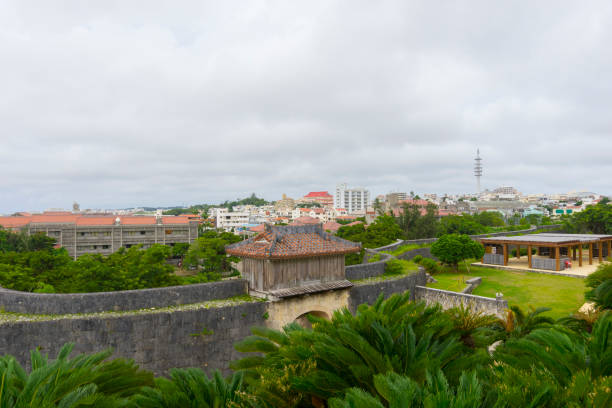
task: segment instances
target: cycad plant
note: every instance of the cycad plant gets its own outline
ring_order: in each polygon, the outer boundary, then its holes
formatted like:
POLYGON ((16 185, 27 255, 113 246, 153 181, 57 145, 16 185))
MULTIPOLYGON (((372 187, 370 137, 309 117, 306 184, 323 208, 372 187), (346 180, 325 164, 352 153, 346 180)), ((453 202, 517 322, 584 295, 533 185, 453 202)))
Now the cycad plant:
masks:
POLYGON ((593 327, 593 332, 584 336, 574 336, 558 328, 537 329, 521 339, 511 339, 496 349, 494 356, 496 362, 493 366, 495 381, 499 386, 495 388, 502 406, 576 406, 596 407, 603 406, 612 406, 612 395, 610 391, 612 382, 612 312, 602 314, 593 327), (538 405, 533 405, 533 401, 539 401, 538 405))
POLYGON ((422 384, 426 381, 428 372, 442 371, 451 384, 458 384, 463 369, 488 362, 488 355, 481 349, 473 349, 464 345, 460 340, 461 333, 454 327, 449 314, 443 312, 439 306, 430 307, 422 303, 410 302, 408 293, 401 295, 394 295, 384 301, 382 295, 372 306, 360 305, 355 316, 345 309, 334 313, 331 322, 312 316, 313 330, 305 330, 295 325, 287 326, 283 332, 266 329, 255 330, 254 335, 235 346, 238 351, 263 353, 263 356, 246 358, 235 363, 232 368, 244 371, 252 392, 262 400, 274 406, 297 406, 308 401, 316 405, 318 401, 340 396, 350 387, 358 387, 374 395, 379 396, 373 380, 376 375, 392 372, 407 376, 417 383, 422 384))
POLYGON ((121 359, 105 361, 111 354, 111 350, 89 355, 81 354, 73 358, 69 358, 73 345, 68 343, 60 351, 56 360, 51 361, 37 350, 31 352, 31 371, 29 375, 12 356, 0 357, 0 408, 11 408, 33 407, 42 408, 60 407, 64 408, 83 407, 126 407, 133 406, 129 398, 143 386, 153 385, 153 373, 140 370, 133 362, 121 359))
POLYGON ((474 408, 482 406, 484 399, 484 392, 475 372, 467 371, 462 374, 456 387, 450 386, 441 370, 433 374, 427 373, 425 384, 420 384, 408 377, 393 373, 375 375, 374 381, 379 397, 374 396, 358 388, 352 388, 348 390, 344 398, 332 398, 329 402, 329 408, 382 408, 386 407, 393 408, 435 408, 439 407, 452 408, 474 408))
POLYGON ((173 369, 170 373, 170 379, 160 378, 155 379, 155 387, 145 387, 133 399, 138 407, 147 408, 224 408, 232 405, 237 406, 241 402, 242 374, 238 373, 230 376, 226 379, 216 370, 210 379, 201 369, 195 368, 173 369))

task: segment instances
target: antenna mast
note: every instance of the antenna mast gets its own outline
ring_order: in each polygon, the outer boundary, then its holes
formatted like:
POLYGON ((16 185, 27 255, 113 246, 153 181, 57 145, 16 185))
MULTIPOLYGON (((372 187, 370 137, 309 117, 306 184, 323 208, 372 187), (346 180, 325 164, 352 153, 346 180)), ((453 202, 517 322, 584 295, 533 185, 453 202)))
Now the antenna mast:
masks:
POLYGON ((474 174, 476 178, 477 184, 477 191, 480 196, 481 190, 481 184, 480 182, 483 170, 482 163, 482 159, 480 156, 479 149, 477 149, 477 155, 475 159, 474 168, 474 174))

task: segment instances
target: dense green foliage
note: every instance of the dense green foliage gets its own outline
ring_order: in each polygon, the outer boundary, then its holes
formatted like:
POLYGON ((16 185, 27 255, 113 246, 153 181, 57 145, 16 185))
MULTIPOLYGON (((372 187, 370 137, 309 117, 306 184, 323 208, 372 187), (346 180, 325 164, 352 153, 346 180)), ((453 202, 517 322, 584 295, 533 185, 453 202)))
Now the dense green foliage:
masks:
POLYGON ((51 362, 37 350, 31 352, 31 370, 29 374, 12 356, 0 356, 0 408, 20 408, 31 407, 42 408, 61 407, 65 408, 88 407, 127 407, 131 397, 146 386, 153 386, 153 373, 141 370, 132 362, 120 359, 104 361, 111 355, 110 351, 89 355, 79 355, 74 358, 69 358, 73 345, 65 345, 59 353, 57 359, 51 362))
POLYGON ((360 242, 364 248, 376 248, 390 244, 402 237, 402 231, 396 223, 393 217, 387 215, 383 215, 376 218, 374 222, 366 227, 364 224, 360 224, 349 226, 344 226, 339 228, 336 234, 338 237, 355 242, 360 242))
POLYGON ((232 233, 212 230, 205 232, 191 245, 184 258, 184 264, 189 267, 198 268, 201 273, 207 274, 212 276, 217 275, 223 272, 236 272, 233 263, 239 262, 239 258, 227 256, 225 252, 225 246, 240 241, 242 238, 232 233))
POLYGON ((608 263, 601 264, 597 270, 585 279, 585 283, 589 290, 585 293, 585 298, 594 302, 600 307, 604 309, 612 309, 612 264, 608 263))
POLYGON ((478 242, 471 239, 468 235, 452 234, 448 234, 442 236, 431 245, 431 253, 443 263, 454 266, 456 269, 459 262, 467 259, 477 259, 482 257, 484 253, 484 247, 478 242))
POLYGON ((335 407, 583 407, 603 407, 612 404, 612 313, 603 313, 595 320, 591 334, 569 320, 555 322, 542 315, 543 309, 526 312, 514 307, 505 320, 483 315, 462 307, 445 311, 409 301, 409 294, 378 300, 373 306, 361 305, 354 316, 345 310, 335 312, 331 322, 311 316, 312 330, 293 324, 280 331, 254 327, 252 336, 237 344, 236 349, 245 352, 260 352, 260 356, 248 357, 234 363, 233 367, 244 374, 248 392, 259 406, 282 407, 335 407), (492 355, 487 348, 495 341, 500 341, 492 355))
POLYGON ((435 236, 438 223, 437 218, 437 207, 433 204, 428 204, 425 209, 425 214, 421 214, 422 209, 418 204, 404 204, 397 220, 397 222, 403 232, 404 239, 409 240, 423 238, 430 238, 435 236))
MULTIPOLYGON (((358 224, 350 226, 344 226, 339 228, 336 234, 339 237, 354 242, 360 242, 364 248, 376 248, 390 244, 402 237, 402 233, 399 227, 396 223, 393 217, 386 215, 378 216, 375 221, 366 228, 366 224, 358 224)), ((351 265, 362 263, 364 253, 363 250, 359 253, 345 255, 345 265, 351 265)))
POLYGON ((122 248, 110 255, 86 254, 75 260, 62 248, 57 249, 53 247, 54 241, 42 234, 30 235, 0 230, 0 286, 10 289, 32 292, 61 293, 73 293, 126 290, 170 286, 219 280, 223 272, 233 272, 232 263, 237 259, 225 256, 225 245, 235 242, 241 238, 230 233, 207 232, 190 246, 186 244, 178 244, 173 247, 157 244, 145 249, 135 246, 128 249, 122 248), (191 276, 176 276, 172 265, 167 262, 171 258, 180 258, 184 256, 186 264, 197 272, 191 276))
POLYGON ((585 210, 573 214, 563 219, 564 230, 569 233, 583 233, 606 234, 612 234, 612 206, 605 201, 601 200, 597 205, 587 206, 585 210))
POLYGON ((29 235, 24 232, 13 232, 3 229, 0 225, 0 252, 23 252, 30 251, 49 250, 53 248, 55 244, 55 239, 48 237, 45 233, 40 233, 29 235))

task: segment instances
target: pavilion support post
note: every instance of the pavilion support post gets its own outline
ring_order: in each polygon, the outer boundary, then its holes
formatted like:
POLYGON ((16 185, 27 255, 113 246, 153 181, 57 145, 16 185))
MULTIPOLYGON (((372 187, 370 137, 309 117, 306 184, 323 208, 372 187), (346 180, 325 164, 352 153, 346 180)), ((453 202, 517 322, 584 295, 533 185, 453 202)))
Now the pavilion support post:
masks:
POLYGON ((579 267, 581 267, 583 266, 583 246, 581 243, 578 247, 579 255, 578 253, 579 267))
POLYGON ((540 247, 538 247, 540 246, 536 247, 536 255, 539 256, 540 256, 540 247))
POLYGON ((612 257, 611 253, 612 249, 612 241, 610 240, 608 240, 607 243, 607 249, 608 259, 611 259, 612 257))
POLYGON ((593 261, 593 243, 589 243, 589 265, 592 265, 593 261))
POLYGON ((509 265, 508 264, 508 244, 504 243, 503 246, 504 265, 505 266, 509 265))
POLYGON ((574 261, 577 259, 577 250, 576 246, 573 246, 573 257, 572 257, 574 261))
POLYGON ((555 247, 555 257, 556 267, 556 271, 560 271, 560 249, 557 245, 557 247, 555 247))
POLYGON ((484 253, 487 253, 488 246, 485 243, 484 247, 484 251, 485 250, 482 257, 481 258, 481 263, 484 264, 484 253))
POLYGON ((516 248, 516 258, 519 259, 520 259, 520 245, 517 245, 516 248))
POLYGON ((603 243, 604 242, 600 241, 597 243, 598 253, 598 260, 600 264, 603 262, 603 243))
POLYGON ((533 246, 529 245, 527 247, 528 266, 531 270, 532 266, 532 247, 533 246))

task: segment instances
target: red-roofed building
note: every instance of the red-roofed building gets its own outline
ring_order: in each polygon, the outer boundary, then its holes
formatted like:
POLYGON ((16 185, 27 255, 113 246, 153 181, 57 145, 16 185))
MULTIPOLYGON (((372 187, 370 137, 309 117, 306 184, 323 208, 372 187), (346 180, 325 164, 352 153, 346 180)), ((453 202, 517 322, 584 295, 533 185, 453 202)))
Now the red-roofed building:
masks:
POLYGON ((334 221, 330 221, 323 224, 323 229, 328 232, 334 233, 335 234, 342 225, 334 221))
POLYGON ((264 293, 279 298, 283 298, 333 290, 345 289, 353 285, 345 279, 345 254, 359 252, 361 248, 360 244, 341 239, 324 232, 321 225, 312 225, 277 227, 266 225, 264 231, 245 241, 226 246, 226 253, 242 258, 242 275, 249 283, 249 289, 257 293, 264 293))
POLYGON ((314 225, 321 224, 321 220, 319 219, 308 216, 301 216, 303 217, 299 217, 292 221, 289 225, 295 226, 304 225, 314 225))
POLYGON ((334 201, 333 196, 326 191, 319 191, 317 192, 310 192, 302 198, 301 202, 314 202, 319 203, 323 207, 333 207, 334 201))
POLYGON ((163 244, 172 246, 177 243, 192 243, 198 236, 198 221, 184 216, 120 216, 108 215, 92 216, 60 212, 47 212, 39 215, 0 217, 0 226, 13 230, 23 230, 30 234, 43 233, 55 239, 58 245, 67 249, 68 253, 75 258, 86 253, 98 253, 107 255, 123 247, 128 248, 135 245, 141 245, 146 248, 154 244, 163 244))

